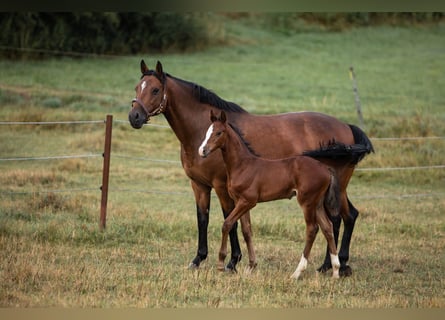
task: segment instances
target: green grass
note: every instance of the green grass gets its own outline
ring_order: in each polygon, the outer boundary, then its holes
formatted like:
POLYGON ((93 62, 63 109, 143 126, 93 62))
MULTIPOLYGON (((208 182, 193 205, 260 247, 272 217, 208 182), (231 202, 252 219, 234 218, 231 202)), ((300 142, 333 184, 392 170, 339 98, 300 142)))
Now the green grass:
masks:
MULTIPOLYGON (((98 229, 102 157, 58 160, 20 161, 0 161, 0 306, 79 306, 192 307, 358 307, 362 308, 413 307, 444 307, 445 225, 445 174, 443 169, 356 172, 349 186, 350 197, 360 212, 351 246, 352 277, 335 281, 328 276, 315 274, 325 252, 325 242, 320 233, 314 245, 308 269, 299 282, 289 279, 303 250, 304 230, 303 217, 294 199, 261 204, 252 211, 254 239, 259 265, 252 275, 243 274, 247 252, 242 242, 244 256, 237 274, 223 274, 216 270, 222 217, 217 198, 213 195, 209 229, 209 258, 198 271, 191 271, 186 268, 196 251, 197 235, 194 200, 189 182, 179 164, 148 161, 139 158, 179 160, 179 143, 170 129, 149 126, 137 131, 125 123, 114 123, 107 228, 104 233, 98 229)), ((109 59, 52 59, 41 61, 0 61, 0 121, 44 121, 103 120, 106 114, 113 114, 115 119, 125 120, 139 75, 139 62, 142 57, 153 68, 158 58, 172 75, 199 83, 254 113, 263 114, 304 110, 314 110, 334 115, 346 122, 358 123, 348 68, 354 65, 365 121, 365 129, 370 137, 445 136, 445 113, 444 78, 441 71, 445 69, 444 25, 410 28, 377 27, 351 30, 339 33, 310 32, 287 36, 233 21, 226 29, 234 40, 226 47, 215 47, 203 52, 180 55, 133 56, 109 59)), ((102 124, 79 125, 0 126, 0 158, 102 153, 104 129, 102 124)), ((444 165, 444 140, 384 141, 374 140, 376 152, 361 163, 359 168, 444 165)), ((164 117, 155 117, 151 122, 166 125, 164 117)))

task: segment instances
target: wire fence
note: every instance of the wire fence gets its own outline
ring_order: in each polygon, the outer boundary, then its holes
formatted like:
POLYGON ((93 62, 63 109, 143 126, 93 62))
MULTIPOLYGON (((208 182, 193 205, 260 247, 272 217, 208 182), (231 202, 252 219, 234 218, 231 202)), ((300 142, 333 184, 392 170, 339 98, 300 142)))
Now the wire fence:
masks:
MULTIPOLYGON (((42 156, 14 157, 10 157, 0 158, 0 162, 25 161, 56 160, 90 158, 97 158, 105 156, 101 153, 90 153, 88 154, 60 155, 42 156)), ((86 121, 44 121, 40 122, 12 121, 0 121, 0 126, 15 125, 75 125, 104 124, 105 120, 90 120, 86 121)), ((355 171, 366 172, 402 171, 409 170, 430 170, 445 169, 445 164, 440 164, 436 165, 413 166, 401 167, 382 167, 356 168, 355 171)), ((22 195, 31 194, 54 193, 87 192, 100 190, 100 187, 86 187, 84 188, 58 189, 54 189, 27 191, 2 191, 0 194, 7 195, 22 195)), ((143 161, 169 164, 173 164, 179 167, 181 166, 181 162, 177 160, 160 159, 148 157, 133 156, 124 154, 111 153, 112 158, 137 161, 143 161)), ((432 193, 391 195, 386 194, 382 195, 356 196, 353 198, 364 199, 370 199, 389 198, 398 199, 441 196, 445 193, 431 192, 432 193)), ((109 192, 136 192, 152 194, 180 195, 189 196, 193 193, 188 192, 176 191, 147 190, 143 189, 117 188, 110 187, 109 192)), ((395 141, 436 140, 445 140, 444 136, 432 136, 420 137, 393 137, 371 138, 372 142, 385 141, 395 141)), ((149 127, 170 129, 168 125, 153 124, 149 123, 144 125, 149 127)), ((113 120, 113 123, 129 125, 129 120, 113 120)))

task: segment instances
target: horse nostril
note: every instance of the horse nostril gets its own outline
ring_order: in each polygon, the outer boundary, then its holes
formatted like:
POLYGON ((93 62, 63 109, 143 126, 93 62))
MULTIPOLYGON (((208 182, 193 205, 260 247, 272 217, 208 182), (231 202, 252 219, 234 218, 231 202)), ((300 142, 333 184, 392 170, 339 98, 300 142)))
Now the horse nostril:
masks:
POLYGON ((137 111, 135 114, 135 119, 139 119, 139 114, 137 111))

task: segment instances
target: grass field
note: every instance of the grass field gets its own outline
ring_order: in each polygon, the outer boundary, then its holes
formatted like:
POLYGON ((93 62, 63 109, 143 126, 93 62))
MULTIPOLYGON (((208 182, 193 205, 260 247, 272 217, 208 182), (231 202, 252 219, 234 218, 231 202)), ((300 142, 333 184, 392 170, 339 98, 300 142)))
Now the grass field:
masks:
MULTIPOLYGON (((248 259, 241 260, 238 274, 224 274, 216 270, 222 216, 216 197, 212 197, 209 231, 209 257, 199 270, 191 271, 186 268, 196 251, 197 235, 194 200, 189 183, 179 163, 179 144, 170 128, 150 126, 134 131, 126 122, 116 122, 113 128, 112 153, 107 228, 103 233, 98 228, 104 128, 103 124, 0 125, 0 158, 90 155, 95 157, 51 160, 0 161, 0 307, 56 306, 95 307, 348 307, 371 308, 406 307, 445 307, 445 172, 443 168, 375 171, 357 171, 350 184, 349 195, 360 212, 352 242, 350 264, 354 272, 352 277, 334 281, 327 275, 316 274, 315 269, 322 263, 326 241, 319 235, 314 246, 308 269, 300 281, 289 279, 296 267, 303 247, 304 227, 302 214, 294 200, 260 204, 252 212, 254 239, 259 265, 252 275, 242 273, 248 259), (148 157, 172 162, 146 161, 148 157)), ((175 76, 196 82, 239 104, 252 113, 263 114, 307 110, 318 111, 334 115, 345 122, 358 123, 348 68, 354 66, 365 120, 365 130, 373 140, 376 152, 361 162, 359 168, 393 168, 444 165, 444 139, 380 140, 375 138, 445 136, 445 76, 445 25, 422 27, 382 27, 353 29, 339 33, 311 32, 287 36, 239 22, 226 25, 228 35, 234 39, 229 46, 212 48, 198 53, 82 59, 63 58, 38 61, 0 61, 0 121, 48 121, 103 120, 106 114, 113 114, 115 120, 126 120, 138 75, 141 57, 152 67, 161 59, 165 71, 175 76)), ((153 124, 167 125, 162 116, 152 119, 153 124)))

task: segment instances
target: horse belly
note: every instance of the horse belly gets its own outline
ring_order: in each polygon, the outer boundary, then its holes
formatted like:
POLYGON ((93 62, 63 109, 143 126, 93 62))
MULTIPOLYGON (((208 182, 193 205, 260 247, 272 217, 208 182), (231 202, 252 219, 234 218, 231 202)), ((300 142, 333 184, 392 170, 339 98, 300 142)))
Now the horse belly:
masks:
POLYGON ((267 169, 259 174, 258 173, 258 177, 262 180, 258 187, 259 201, 257 202, 266 202, 283 199, 290 199, 296 194, 295 189, 295 185, 294 181, 290 177, 292 176, 292 172, 286 167, 277 171, 275 170, 267 169))

